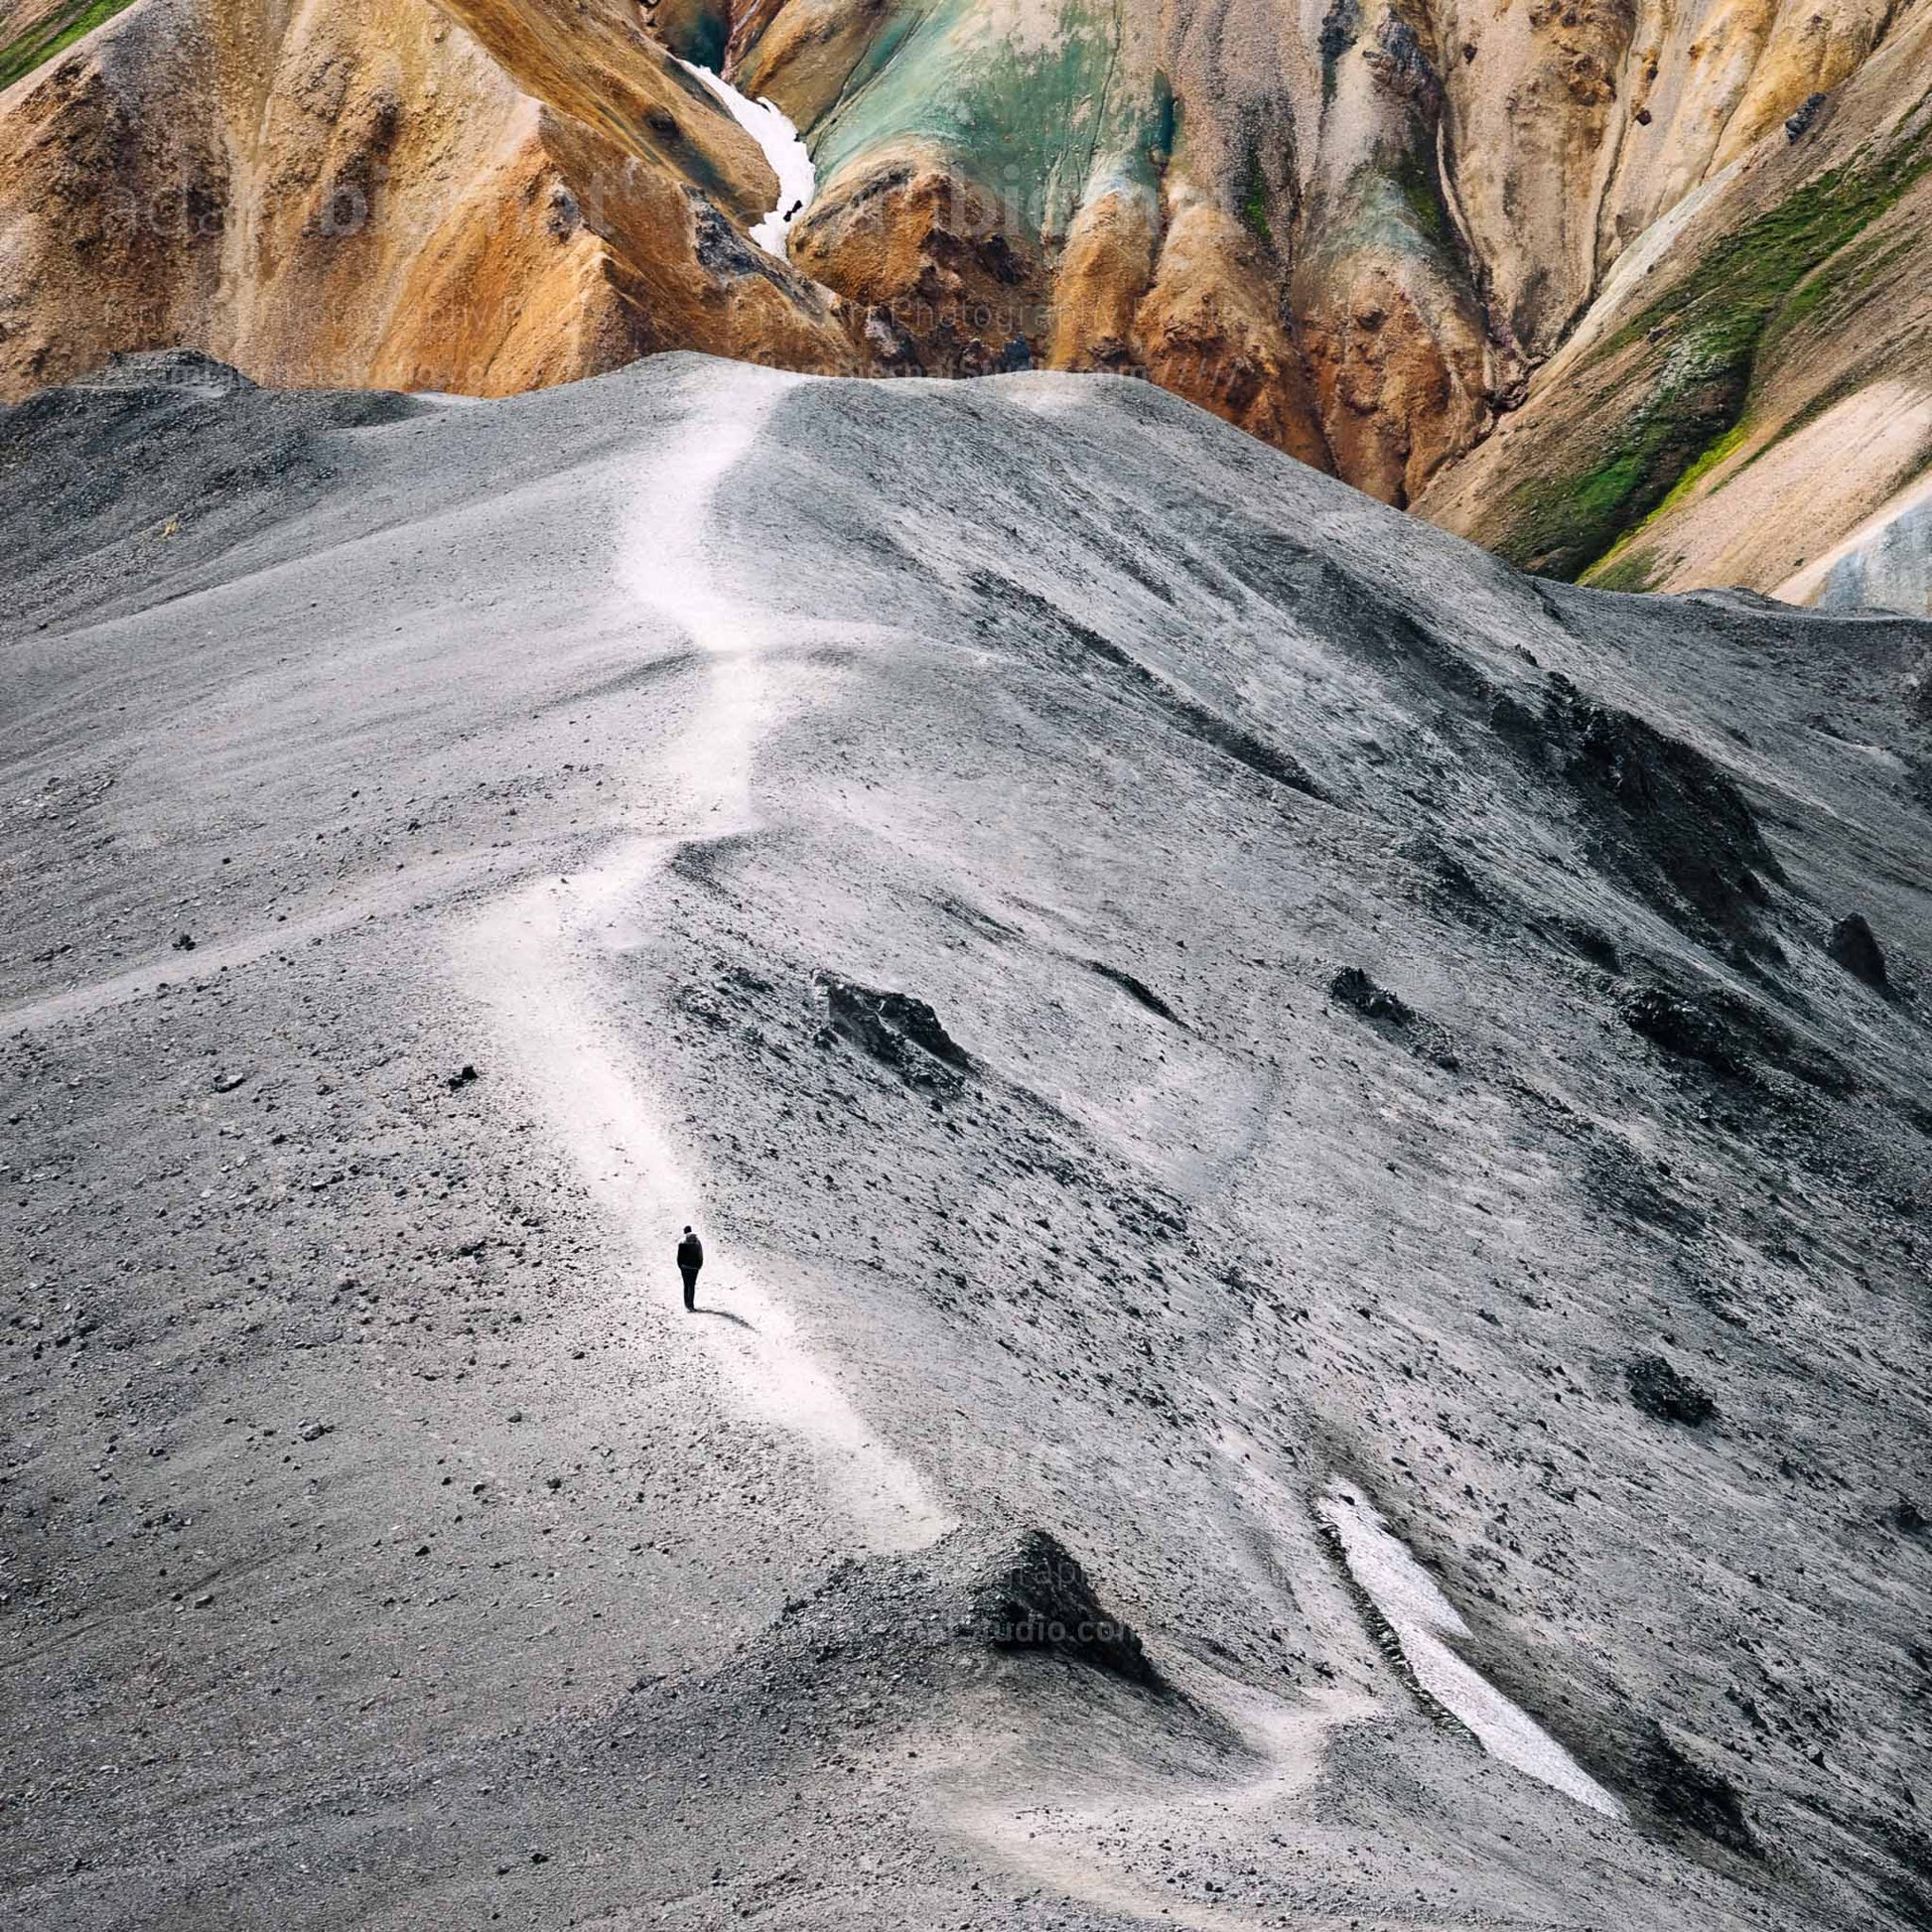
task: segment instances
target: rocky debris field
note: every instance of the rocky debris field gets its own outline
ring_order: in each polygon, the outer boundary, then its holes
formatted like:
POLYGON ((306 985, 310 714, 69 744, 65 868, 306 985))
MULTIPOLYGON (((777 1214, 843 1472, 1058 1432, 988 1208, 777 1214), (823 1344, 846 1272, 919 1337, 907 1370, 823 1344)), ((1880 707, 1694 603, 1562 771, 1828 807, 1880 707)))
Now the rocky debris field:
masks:
POLYGON ((551 1925, 1855 1928, 1932 1923, 1926 1305, 1929 626, 1718 596, 1636 599, 1534 582, 1137 382, 1059 376, 861 385, 674 356, 500 404, 275 395, 173 357, 0 415, 6 719, 0 725, 0 1351, 9 1917, 63 1927, 551 1925), (1370 1502, 1463 1624, 1454 1653, 1615 1800, 1611 1816, 1499 1759, 1429 1695, 1323 1530, 1335 1484, 1370 1502), (707 1242, 696 1315, 681 1311, 670 1242, 692 1220, 707 1242))

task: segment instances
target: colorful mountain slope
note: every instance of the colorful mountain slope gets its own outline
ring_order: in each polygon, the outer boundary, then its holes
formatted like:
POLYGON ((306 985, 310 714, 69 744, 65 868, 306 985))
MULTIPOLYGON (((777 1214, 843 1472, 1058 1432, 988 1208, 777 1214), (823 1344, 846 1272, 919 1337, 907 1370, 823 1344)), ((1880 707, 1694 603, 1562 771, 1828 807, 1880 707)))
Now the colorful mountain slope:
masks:
POLYGON ((0 394, 19 396, 125 348, 190 344, 270 379, 504 392, 564 380, 678 345, 806 370, 966 375, 1026 365, 1140 373, 1300 457, 1547 572, 1630 585, 1739 584, 1823 595, 1818 562, 1911 501, 1932 458, 1928 134, 1932 0, 1333 0, 1321 14, 1274 0, 1239 13, 1135 0, 325 0, 287 16, 240 0, 137 0, 100 25, 62 0, 23 0, 0 15, 0 394), (748 241, 777 193, 761 154, 679 60, 714 68, 791 117, 810 144, 819 188, 780 260, 748 241))

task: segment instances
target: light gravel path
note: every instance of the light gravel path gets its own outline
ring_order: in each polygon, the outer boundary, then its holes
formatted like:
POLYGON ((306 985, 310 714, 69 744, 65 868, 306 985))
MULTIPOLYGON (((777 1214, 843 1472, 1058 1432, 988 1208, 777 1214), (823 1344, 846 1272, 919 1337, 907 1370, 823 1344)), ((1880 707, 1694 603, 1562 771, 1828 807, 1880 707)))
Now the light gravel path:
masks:
POLYGON ((670 743, 667 763, 653 774, 672 805, 670 823, 635 826, 589 872, 538 881, 495 904, 464 930, 455 952, 458 981, 488 1013, 499 1051, 543 1110, 593 1196, 622 1229, 636 1257, 639 1296, 675 1294, 672 1254, 684 1223, 698 1225, 708 1250, 692 1336, 711 1353, 749 1414, 791 1431, 816 1484, 856 1525, 866 1548, 885 1552, 922 1548, 953 1526, 916 1471, 869 1429, 781 1303, 748 1271, 708 1212, 706 1185, 666 1129, 664 1112, 599 1000, 597 960, 624 950, 650 925, 652 893, 679 847, 756 830, 751 768, 766 705, 759 653, 778 642, 775 626, 720 584, 730 572, 708 524, 711 502, 737 466, 752 461, 761 425, 787 385, 781 377, 755 386, 705 376, 697 386, 707 393, 670 453, 644 476, 618 560, 619 595, 681 632, 709 661, 709 684, 699 716, 670 743))
POLYGON ((349 896, 309 914, 264 925, 214 943, 161 953, 116 973, 0 1009, 0 1035, 29 1034, 148 999, 161 991, 201 984, 297 946, 305 946, 370 921, 420 910, 483 880, 505 862, 491 852, 445 855, 398 869, 391 881, 349 896))
MULTIPOLYGON (((967 1839, 983 1846, 1010 1869, 1052 1891, 1105 1910, 1214 1932, 1256 1932, 1285 1923, 1277 1913, 1186 1899, 1121 1855, 1124 1846, 1145 1847, 1166 1837, 1227 1845, 1281 1823, 1295 1830, 1295 1808, 1316 1782, 1335 1729, 1374 1717, 1377 1701, 1353 1689, 1325 1689, 1297 1704, 1205 1671, 1184 1686, 1188 1694, 1229 1722, 1258 1760, 1250 1772, 1233 1780, 1105 1798, 1047 1814, 1006 1796, 963 1805, 951 1822, 967 1839)), ((1304 1932, 1340 1932, 1360 1915, 1296 1912, 1292 1922, 1304 1932)), ((1384 1917, 1385 1932, 1401 1932, 1433 1921, 1384 1917)))

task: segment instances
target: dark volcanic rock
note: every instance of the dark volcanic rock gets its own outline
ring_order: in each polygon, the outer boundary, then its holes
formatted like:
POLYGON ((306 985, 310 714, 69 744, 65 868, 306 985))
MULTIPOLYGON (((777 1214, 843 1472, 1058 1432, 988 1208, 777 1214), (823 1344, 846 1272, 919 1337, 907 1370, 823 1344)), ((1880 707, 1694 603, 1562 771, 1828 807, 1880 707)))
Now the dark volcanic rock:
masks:
POLYGON ((1183 1024, 1172 1007, 1142 981, 1132 974, 1101 961, 1088 961, 1090 970, 1120 987, 1139 1003, 1161 1018, 1176 1025, 1183 1024))
POLYGON ((1410 1051, 1449 1071, 1458 1071, 1459 1063, 1451 1035, 1442 1026, 1415 1011, 1395 993, 1379 985, 1362 968, 1351 966, 1340 969, 1329 981, 1330 998, 1360 1014, 1384 1038, 1403 1043, 1410 1051))
POLYGON ((1328 792, 1294 755, 1191 696, 1111 639, 1066 615, 1056 605, 1006 577, 977 572, 969 584, 999 615, 984 621, 984 631, 1010 644, 1024 641, 1044 650, 1065 667, 1080 672, 1093 665, 1109 667, 1136 699, 1147 702, 1174 728, 1242 764, 1260 776, 1321 802, 1330 802, 1328 792))
POLYGON ((1607 973, 1615 974, 1621 971, 1621 960, 1614 942, 1599 929, 1584 921, 1572 919, 1563 922, 1558 928, 1563 938, 1580 956, 1607 973))
POLYGON ((1853 912, 1839 919, 1833 927, 1827 945, 1830 955, 1856 977, 1873 986, 1884 986, 1887 981, 1887 968, 1884 954, 1867 921, 1861 913, 1853 912))
POLYGON ((896 1071, 910 1084, 955 1089, 972 1060, 947 1034, 931 1005, 908 994, 866 987, 826 971, 814 975, 814 992, 824 1000, 829 1027, 896 1071))
POLYGON ((1752 1832, 1737 1789, 1721 1774, 1693 1759, 1657 1725, 1652 1726, 1645 1745, 1645 1779, 1652 1801, 1665 1818, 1728 1850, 1756 1859, 1764 1856, 1752 1832))
POLYGON ((1646 1356, 1633 1361, 1625 1372, 1632 1399, 1636 1406, 1657 1419, 1696 1427, 1710 1420, 1716 1413, 1716 1402, 1707 1392, 1681 1374, 1662 1356, 1646 1356))
POLYGON ((1800 140, 1816 123, 1830 97, 1825 92, 1814 91, 1786 118, 1784 125, 1788 140, 1794 142, 1800 140))
POLYGON ((1622 1007, 1623 1018, 1629 1027, 1672 1054, 1697 1060, 1724 1072, 1741 1073, 1745 1067, 1721 1022, 1700 1002, 1671 995, 1662 989, 1648 986, 1637 993, 1622 1007))
POLYGON ((1695 747, 1666 735, 1635 715, 1586 698, 1567 678, 1553 672, 1540 727, 1541 740, 1604 833, 1597 849, 1599 863, 1680 924, 1714 926, 1734 933, 1747 931, 1766 896, 1760 877, 1782 878, 1742 790, 1713 760, 1695 747))
POLYGON ((1382 987, 1358 966, 1348 966, 1339 970, 1330 981, 1328 990, 1332 998, 1369 1018, 1384 1021, 1396 1027, 1408 1027, 1415 1018, 1414 1011, 1397 995, 1382 987))
POLYGON ((193 348, 172 348, 155 350, 115 352, 99 369, 68 386, 75 390, 90 391, 183 389, 217 397, 230 393, 255 390, 257 385, 240 370, 193 348))
POLYGON ((999 1555, 975 1585, 973 1628, 980 1640, 997 1649, 1047 1651, 1152 1688, 1163 1680, 1145 1654, 1139 1633, 1100 1603, 1081 1565, 1053 1536, 1041 1530, 1029 1530, 999 1555))
POLYGON ((1796 1032, 1764 1007, 1722 985, 1682 991, 1652 985, 1638 990, 1620 1008, 1626 1025, 1671 1054, 1696 1061, 1765 1091, 1764 1068, 1777 1068, 1822 1091, 1842 1094, 1857 1090, 1857 1076, 1841 1057, 1796 1032))

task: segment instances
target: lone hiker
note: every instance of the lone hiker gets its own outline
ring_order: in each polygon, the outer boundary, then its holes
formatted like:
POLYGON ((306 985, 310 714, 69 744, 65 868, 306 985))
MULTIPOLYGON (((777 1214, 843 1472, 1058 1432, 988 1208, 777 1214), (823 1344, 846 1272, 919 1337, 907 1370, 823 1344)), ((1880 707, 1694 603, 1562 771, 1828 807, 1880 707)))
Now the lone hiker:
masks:
POLYGON ((704 1258, 702 1243, 690 1226, 686 1225, 676 1251, 676 1262, 682 1277, 684 1306, 688 1311, 695 1309, 694 1295, 696 1283, 704 1258))

